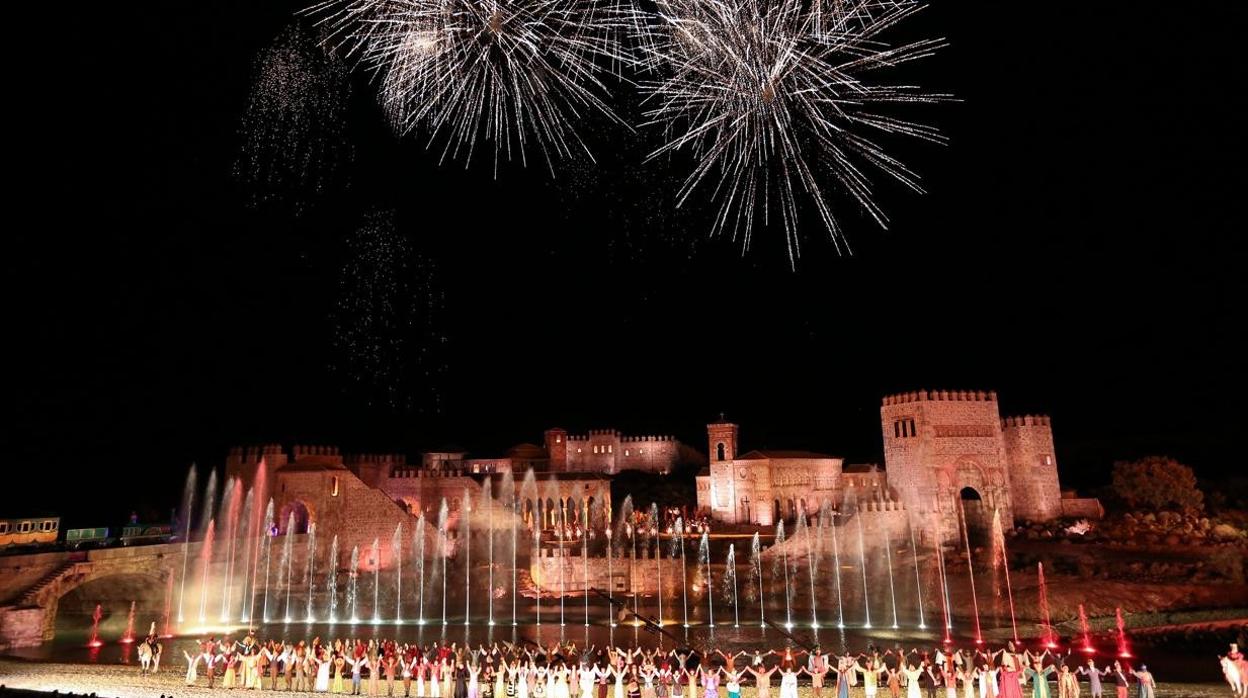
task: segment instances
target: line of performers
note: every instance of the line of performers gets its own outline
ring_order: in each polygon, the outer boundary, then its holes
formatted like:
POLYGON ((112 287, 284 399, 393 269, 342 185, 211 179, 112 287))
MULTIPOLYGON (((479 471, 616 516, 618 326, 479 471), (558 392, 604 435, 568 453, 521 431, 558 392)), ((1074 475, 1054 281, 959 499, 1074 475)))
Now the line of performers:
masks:
POLYGON ((208 638, 200 641, 198 654, 185 651, 187 685, 199 684, 201 671, 209 687, 279 690, 413 698, 724 698, 740 698, 742 685, 754 684, 758 698, 772 698, 772 681, 778 681, 779 698, 796 698, 799 679, 810 684, 814 698, 821 698, 827 682, 838 698, 849 698, 850 689, 860 687, 865 698, 875 698, 886 690, 890 698, 944 698, 1024 698, 1054 698, 1050 680, 1056 683, 1056 698, 1079 698, 1081 677, 1088 685, 1092 698, 1102 698, 1105 686, 1114 685, 1118 698, 1127 698, 1130 685, 1137 686, 1137 698, 1154 698, 1156 681, 1144 664, 1137 669, 1118 661, 1101 668, 1090 657, 1076 667, 1069 654, 1018 652, 1012 642, 996 651, 937 648, 932 650, 868 647, 864 653, 826 654, 819 648, 726 653, 718 649, 688 650, 556 645, 545 648, 504 643, 471 647, 436 642, 426 646, 383 640, 260 641, 251 633, 240 640, 208 638))

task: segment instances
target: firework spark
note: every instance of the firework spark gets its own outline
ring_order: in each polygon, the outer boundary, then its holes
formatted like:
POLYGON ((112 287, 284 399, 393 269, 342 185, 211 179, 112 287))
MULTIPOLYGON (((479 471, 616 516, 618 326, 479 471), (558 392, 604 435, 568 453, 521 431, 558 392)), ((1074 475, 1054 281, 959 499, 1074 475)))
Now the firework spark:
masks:
POLYGON ((309 198, 324 192, 331 182, 336 165, 353 157, 352 146, 345 136, 345 114, 350 93, 349 75, 345 65, 324 52, 296 23, 289 27, 258 56, 250 99, 242 121, 243 151, 235 167, 236 176, 248 187, 252 205, 274 200, 289 200, 298 212, 305 207, 309 198))
POLYGON ((435 263, 412 250, 406 238, 395 228, 392 211, 380 211, 369 214, 363 223, 346 241, 348 254, 340 274, 339 293, 333 313, 334 341, 338 356, 335 368, 343 377, 345 390, 368 406, 400 412, 413 409, 424 414, 441 412, 441 382, 446 369, 443 359, 444 340, 439 325, 445 299, 435 263))
POLYGON ((914 86, 873 81, 884 70, 930 56, 945 43, 937 38, 890 45, 882 35, 923 7, 918 0, 656 0, 655 12, 638 11, 640 62, 655 74, 641 83, 646 105, 643 125, 661 128, 665 142, 650 154, 651 159, 686 151, 694 162, 677 195, 678 205, 705 182, 713 186, 712 198, 719 203, 711 233, 728 232, 748 249, 757 214, 766 226, 778 209, 791 264, 799 257, 799 198, 810 200, 839 253, 849 249, 830 198, 833 188, 847 195, 883 228, 888 219, 875 200, 871 173, 880 173, 921 193, 917 175, 874 140, 877 135, 899 135, 940 143, 944 137, 932 127, 893 115, 898 106, 945 101, 949 96, 925 92, 914 86))
POLYGON ((429 146, 442 141, 442 158, 470 161, 481 140, 492 143, 496 174, 500 157, 517 158, 526 165, 530 148, 538 150, 553 174, 554 159, 566 157, 575 147, 588 152, 575 127, 585 113, 598 112, 617 119, 608 103, 607 81, 614 69, 633 61, 619 39, 629 30, 630 13, 610 0, 328 0, 308 10, 330 29, 332 40, 379 78, 382 104, 400 134, 419 130, 427 135, 429 146))

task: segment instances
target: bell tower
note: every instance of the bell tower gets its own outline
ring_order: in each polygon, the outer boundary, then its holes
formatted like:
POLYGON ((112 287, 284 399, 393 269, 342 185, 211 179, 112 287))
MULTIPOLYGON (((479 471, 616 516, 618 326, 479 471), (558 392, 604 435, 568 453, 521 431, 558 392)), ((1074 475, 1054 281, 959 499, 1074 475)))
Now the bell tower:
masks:
POLYGON ((707 425, 708 437, 708 462, 712 464, 734 460, 737 452, 738 428, 737 424, 726 421, 721 412, 720 419, 707 425))

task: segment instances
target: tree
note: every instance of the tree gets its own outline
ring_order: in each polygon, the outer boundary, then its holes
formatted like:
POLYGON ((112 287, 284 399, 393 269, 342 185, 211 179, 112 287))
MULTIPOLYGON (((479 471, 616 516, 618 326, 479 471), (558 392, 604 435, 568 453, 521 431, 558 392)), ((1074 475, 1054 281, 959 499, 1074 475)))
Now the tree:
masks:
POLYGON ((1112 489, 1124 503, 1133 508, 1164 509, 1172 507, 1184 510, 1198 511, 1203 509, 1203 495, 1197 487, 1195 475, 1191 468, 1171 458, 1159 456, 1149 456, 1136 461, 1121 461, 1113 464, 1112 489))

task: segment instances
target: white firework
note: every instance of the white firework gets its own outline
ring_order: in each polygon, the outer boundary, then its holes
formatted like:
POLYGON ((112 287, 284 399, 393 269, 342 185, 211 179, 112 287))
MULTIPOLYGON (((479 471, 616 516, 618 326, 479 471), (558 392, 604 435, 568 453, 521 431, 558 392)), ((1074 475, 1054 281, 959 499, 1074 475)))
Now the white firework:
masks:
POLYGON ((427 135, 429 145, 442 141, 442 158, 470 160, 482 139, 492 144, 496 171, 500 155, 527 163, 529 149, 537 149, 553 172, 554 159, 567 156, 574 147, 586 148, 575 126, 590 111, 600 112, 619 122, 609 104, 608 82, 616 70, 632 61, 620 40, 628 31, 629 12, 613 0, 329 0, 309 10, 329 26, 334 40, 379 79, 382 103, 400 134, 418 130, 427 135))
POLYGON ((679 206, 700 186, 709 185, 718 207, 711 233, 729 232, 748 249, 758 215, 766 226, 777 213, 784 230, 791 264, 799 257, 799 198, 812 204, 839 252, 849 249, 831 200, 834 188, 846 194, 884 228, 888 219, 875 200, 872 174, 882 174, 920 192, 917 174, 885 151, 876 136, 900 135, 938 143, 945 140, 935 128, 895 116, 899 105, 945 101, 950 96, 924 92, 918 87, 882 81, 881 71, 929 56, 945 42, 931 38, 893 45, 885 40, 886 32, 922 8, 918 0, 656 0, 656 11, 636 10, 641 63, 654 74, 640 84, 645 94, 644 126, 661 127, 665 142, 650 154, 650 159, 685 151, 692 155, 693 165, 677 196, 679 206))

